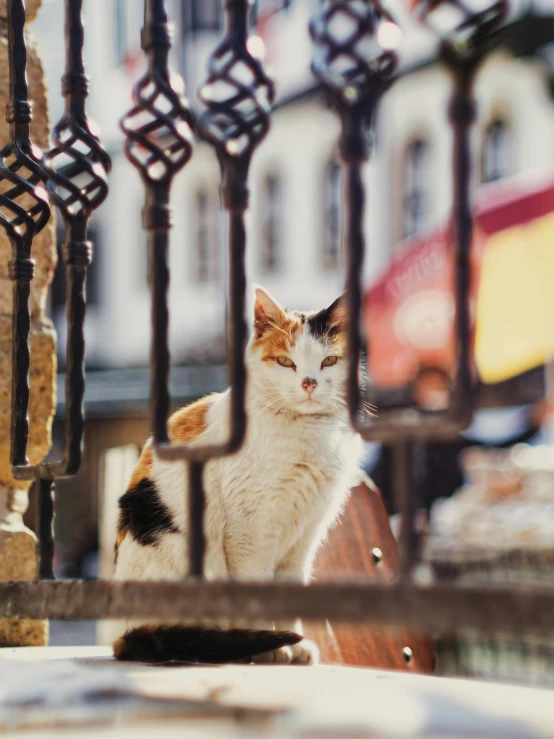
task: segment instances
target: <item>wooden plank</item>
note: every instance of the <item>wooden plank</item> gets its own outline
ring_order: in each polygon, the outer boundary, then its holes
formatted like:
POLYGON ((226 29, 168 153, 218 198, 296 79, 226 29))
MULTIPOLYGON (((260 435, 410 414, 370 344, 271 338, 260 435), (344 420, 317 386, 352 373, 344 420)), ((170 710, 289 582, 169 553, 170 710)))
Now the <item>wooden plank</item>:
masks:
MULTIPOLYGON (((328 541, 319 553, 315 567, 315 579, 322 585, 325 581, 364 576, 372 583, 392 583, 399 570, 399 554, 397 545, 390 528, 388 515, 379 491, 369 479, 353 490, 340 524, 331 531, 328 541)), ((432 673, 435 667, 436 655, 433 639, 419 632, 409 632, 402 630, 394 632, 361 626, 356 627, 328 621, 324 624, 306 626, 306 635, 314 639, 320 648, 322 660, 326 662, 423 673, 432 673)))

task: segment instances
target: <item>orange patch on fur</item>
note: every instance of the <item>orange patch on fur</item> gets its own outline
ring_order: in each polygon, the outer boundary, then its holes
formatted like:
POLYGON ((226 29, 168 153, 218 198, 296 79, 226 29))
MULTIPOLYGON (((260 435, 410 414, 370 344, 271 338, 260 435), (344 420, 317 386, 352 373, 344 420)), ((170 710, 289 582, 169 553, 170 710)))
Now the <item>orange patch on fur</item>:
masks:
POLYGON ((207 423, 206 419, 207 413, 213 401, 213 395, 209 395, 175 412, 169 420, 169 430, 171 439, 176 442, 185 443, 191 442, 200 436, 206 428, 207 423))
POLYGON ((136 486, 142 479, 150 478, 153 459, 153 453, 150 440, 144 447, 131 477, 127 490, 129 490, 136 486))
POLYGON ((121 544, 125 538, 127 532, 124 528, 121 523, 121 511, 119 515, 119 520, 117 533, 115 547, 116 555, 121 544))
POLYGON ((280 356, 285 356, 290 352, 302 330, 303 326, 301 319, 294 315, 284 314, 278 323, 272 324, 257 338, 253 341, 251 347, 253 351, 261 350, 262 354, 262 360, 268 360, 275 359, 280 356))
MULTIPOLYGON (((170 436, 173 441, 184 443, 190 442, 197 438, 206 428, 206 418, 207 412, 213 401, 213 396, 207 396, 175 412, 169 420, 168 424, 170 436)), ((127 491, 133 490, 143 479, 151 479, 151 474, 153 459, 153 451, 152 444, 149 440, 144 447, 127 487, 127 491)), ((115 547, 115 559, 117 563, 118 550, 127 533, 127 529, 123 522, 122 513, 120 509, 115 547)))

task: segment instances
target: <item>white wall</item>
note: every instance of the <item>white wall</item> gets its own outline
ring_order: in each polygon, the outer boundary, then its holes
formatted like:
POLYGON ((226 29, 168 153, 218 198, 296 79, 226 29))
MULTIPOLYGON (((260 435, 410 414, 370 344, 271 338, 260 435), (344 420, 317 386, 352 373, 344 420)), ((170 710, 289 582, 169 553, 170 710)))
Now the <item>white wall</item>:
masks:
POLYGON ((251 240, 248 256, 248 270, 251 280, 262 283, 280 300, 291 308, 306 309, 321 307, 335 298, 343 288, 343 276, 338 272, 325 270, 322 265, 323 225, 323 177, 325 166, 334 150, 338 132, 338 124, 335 116, 318 104, 295 105, 278 111, 273 116, 270 133, 255 156, 251 172, 251 205, 247 221, 251 240), (266 173, 275 170, 281 173, 284 181, 285 210, 283 270, 277 274, 265 275, 260 263, 260 236, 261 184, 266 173))

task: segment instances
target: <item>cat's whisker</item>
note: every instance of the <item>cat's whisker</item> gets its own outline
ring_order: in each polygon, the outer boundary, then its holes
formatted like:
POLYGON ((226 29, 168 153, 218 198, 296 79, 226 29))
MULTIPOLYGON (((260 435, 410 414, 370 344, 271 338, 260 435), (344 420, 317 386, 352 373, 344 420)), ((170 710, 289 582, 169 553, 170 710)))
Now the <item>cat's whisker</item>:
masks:
POLYGON ((266 397, 266 402, 258 406, 258 409, 263 412, 270 410, 281 410, 280 406, 282 402, 281 397, 276 394, 274 397, 267 399, 266 397))
MULTIPOLYGON (((378 407, 366 401, 362 401, 360 404, 360 411, 364 414, 368 415, 371 417, 376 417, 378 414, 378 407)), ((348 405, 345 399, 337 397, 331 400, 330 403, 334 410, 340 410, 344 409, 348 405)))
POLYGON ((373 404, 368 401, 363 401, 363 405, 369 410, 371 410, 376 412, 378 411, 378 407, 374 404, 373 404))
POLYGON ((274 398, 273 400, 268 401, 262 405, 258 406, 260 410, 265 411, 276 406, 278 402, 278 398, 274 398))
POLYGON ((378 409, 375 405, 365 401, 361 403, 361 409, 366 412, 366 413, 372 417, 377 417, 378 413, 378 409))

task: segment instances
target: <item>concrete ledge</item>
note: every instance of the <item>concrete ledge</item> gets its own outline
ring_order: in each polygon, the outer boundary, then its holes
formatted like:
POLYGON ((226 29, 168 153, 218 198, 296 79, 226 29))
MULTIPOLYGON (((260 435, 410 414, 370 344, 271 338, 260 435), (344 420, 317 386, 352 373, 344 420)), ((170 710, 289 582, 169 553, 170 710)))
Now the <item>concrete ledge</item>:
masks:
MULTIPOLYGON (((452 737, 468 736, 545 738, 554 736, 554 693, 547 690, 455 679, 440 678, 335 666, 304 667, 274 666, 263 667, 243 666, 173 668, 117 663, 111 657, 109 648, 58 648, 25 648, 0 650, 0 717, 2 688, 16 672, 14 659, 23 667, 26 662, 35 681, 44 679, 54 663, 82 668, 81 682, 90 679, 92 684, 104 674, 131 693, 135 703, 127 704, 126 722, 121 722, 122 706, 112 699, 111 713, 103 714, 105 722, 102 734, 122 736, 128 722, 134 723, 133 738, 152 737, 152 720, 163 721, 164 736, 171 736, 178 726, 182 736, 243 736, 246 730, 254 737, 384 736, 452 737)), ((75 704, 57 706, 58 713, 49 715, 49 726, 57 725, 56 735, 94 736, 84 701, 78 710, 75 704), (68 715, 74 723, 67 725, 68 715)), ((38 727, 28 736, 37 736, 38 727)))

